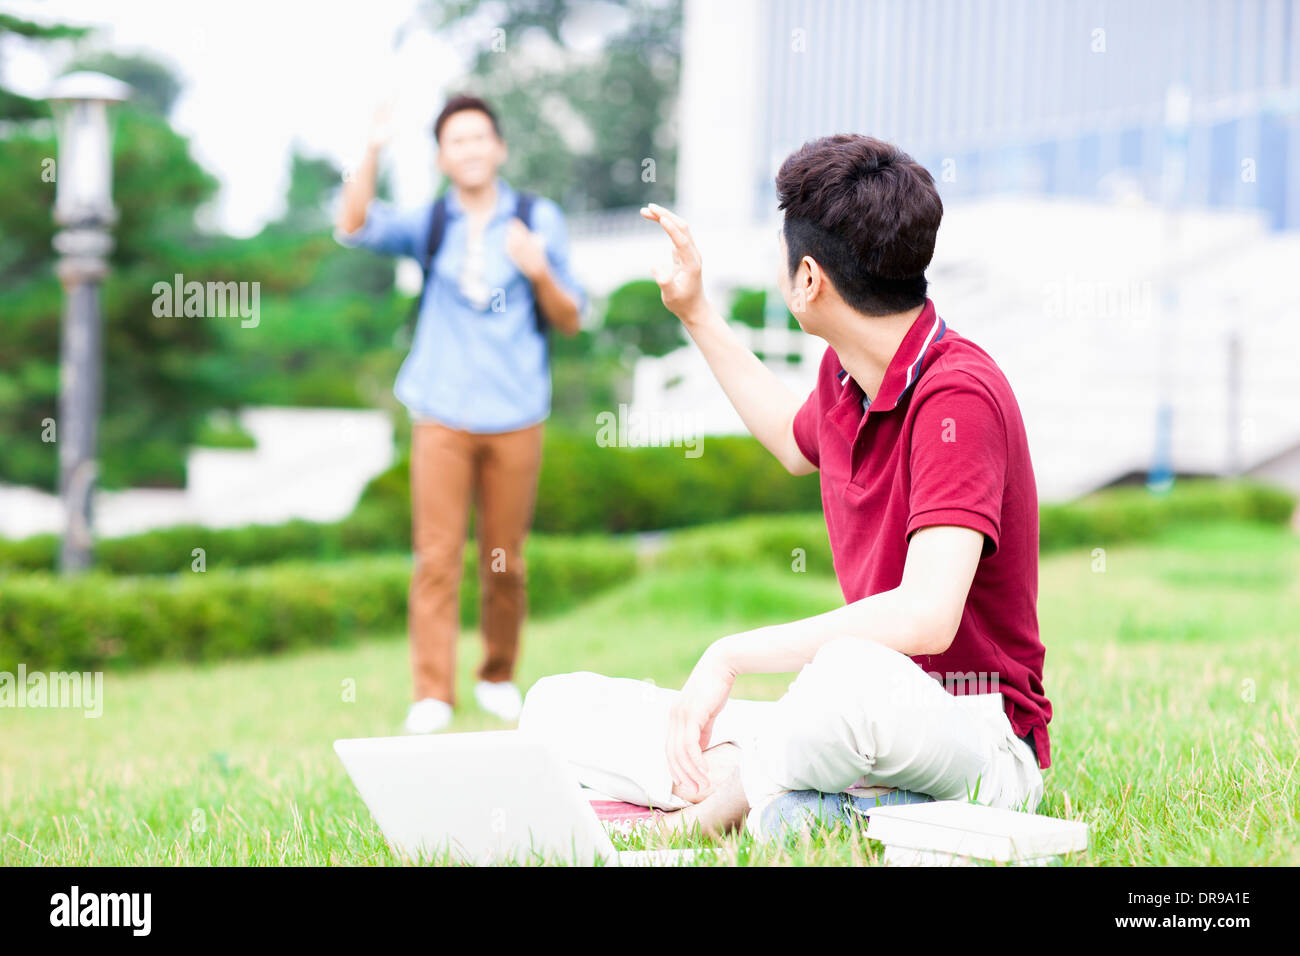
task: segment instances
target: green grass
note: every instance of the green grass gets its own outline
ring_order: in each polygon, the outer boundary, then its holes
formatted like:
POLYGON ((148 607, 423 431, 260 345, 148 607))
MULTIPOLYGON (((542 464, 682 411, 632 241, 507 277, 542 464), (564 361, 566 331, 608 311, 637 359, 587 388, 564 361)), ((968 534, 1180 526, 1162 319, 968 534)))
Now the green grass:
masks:
MULTIPOLYGON (((1300 745, 1300 542, 1283 529, 1227 525, 1172 532, 1154 543, 1108 549, 1103 572, 1090 550, 1063 552, 1042 560, 1039 606, 1047 652, 1045 683, 1055 708, 1046 798, 1039 812, 1090 822, 1092 848, 1071 862, 1113 865, 1296 864, 1300 745)), ((105 675, 103 717, 89 720, 72 710, 0 709, 0 864, 118 865, 149 864, 392 864, 400 862, 386 846, 330 747, 334 738, 396 734, 409 697, 405 636, 395 632, 352 645, 200 667, 174 665, 105 675)), ((529 625, 519 676, 522 687, 549 673, 586 669, 678 687, 704 646, 723 633, 819 612, 841 601, 832 577, 784 570, 777 561, 652 569, 573 611, 529 625)), ((792 847, 757 847, 744 835, 721 842, 718 862, 748 864, 869 864, 879 861, 879 845, 849 834, 823 831, 792 847)), ((460 707, 453 731, 494 729, 504 726, 476 710, 470 693, 479 652, 476 635, 466 632, 458 650, 460 707)), ((774 699, 790 681, 789 674, 742 677, 736 695, 774 699)))

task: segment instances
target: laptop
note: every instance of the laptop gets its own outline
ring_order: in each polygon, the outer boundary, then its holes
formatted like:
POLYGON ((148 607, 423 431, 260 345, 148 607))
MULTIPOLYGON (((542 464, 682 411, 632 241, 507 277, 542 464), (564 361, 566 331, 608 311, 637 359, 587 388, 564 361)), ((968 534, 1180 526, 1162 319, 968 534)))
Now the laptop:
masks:
POLYGON ((695 850, 617 851, 584 794, 571 767, 543 741, 521 730, 495 731, 335 740, 333 747, 391 848, 411 861, 483 864, 542 862, 581 865, 655 866, 680 864, 695 859, 695 850))

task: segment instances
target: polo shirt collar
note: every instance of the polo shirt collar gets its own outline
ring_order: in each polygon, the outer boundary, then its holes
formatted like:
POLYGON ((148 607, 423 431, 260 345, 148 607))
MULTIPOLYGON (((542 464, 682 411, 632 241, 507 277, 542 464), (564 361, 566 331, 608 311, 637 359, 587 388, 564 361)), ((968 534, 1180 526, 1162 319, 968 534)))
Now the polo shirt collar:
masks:
MULTIPOLYGON (((888 365, 878 393, 869 403, 869 412, 891 412, 918 379, 931 346, 942 338, 946 330, 946 324, 938 315, 932 300, 927 298, 924 307, 907 332, 888 365)), ((848 380, 848 372, 842 366, 837 376, 842 385, 848 380)), ((854 382, 858 395, 854 404, 861 405, 866 396, 854 382)))
POLYGON ((867 403, 865 393, 842 366, 836 376, 843 387, 841 398, 830 412, 830 416, 838 429, 850 443, 855 445, 871 414, 888 412, 893 410, 919 378, 934 343, 940 340, 946 331, 946 324, 938 315, 932 300, 927 298, 924 306, 896 350, 888 365, 878 394, 867 403))
MULTIPOLYGON (((512 215, 516 205, 516 193, 505 179, 497 175, 496 179, 497 195, 497 202, 492 216, 493 220, 508 212, 512 215)), ((464 208, 460 199, 458 187, 452 186, 445 192, 448 215, 458 217, 464 215, 464 208)))

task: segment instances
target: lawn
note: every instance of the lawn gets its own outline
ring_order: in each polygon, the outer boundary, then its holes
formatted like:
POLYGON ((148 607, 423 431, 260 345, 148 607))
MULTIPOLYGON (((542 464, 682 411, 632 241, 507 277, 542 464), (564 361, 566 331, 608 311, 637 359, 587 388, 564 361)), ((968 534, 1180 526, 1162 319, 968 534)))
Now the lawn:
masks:
MULTIPOLYGON (((1042 561, 1039 607, 1047 654, 1045 683, 1055 708, 1046 799, 1039 812, 1090 822, 1092 848, 1071 862, 1108 865, 1300 864, 1296 835, 1300 740, 1300 542, 1286 529, 1226 524, 1174 531, 1146 544, 1054 554, 1042 561)), ((396 734, 409 696, 405 635, 391 632, 348 646, 201 667, 168 666, 105 675, 103 717, 90 720, 71 710, 0 710, 0 864, 84 865, 187 864, 261 865, 394 864, 400 861, 389 851, 330 747, 334 738, 396 734)), ((679 686, 706 643, 723 633, 819 612, 839 603, 838 586, 826 575, 779 570, 776 561, 650 570, 568 613, 530 624, 518 678, 524 687, 547 673, 589 670, 679 686)), ((818 833, 797 846, 761 848, 742 835, 722 842, 721 863, 870 864, 879 861, 879 846, 850 833, 818 833)), ((474 709, 471 691, 479 649, 473 632, 460 641, 458 731, 497 729, 503 725, 474 709)), ((738 696, 779 697, 791 675, 742 678, 738 696)))

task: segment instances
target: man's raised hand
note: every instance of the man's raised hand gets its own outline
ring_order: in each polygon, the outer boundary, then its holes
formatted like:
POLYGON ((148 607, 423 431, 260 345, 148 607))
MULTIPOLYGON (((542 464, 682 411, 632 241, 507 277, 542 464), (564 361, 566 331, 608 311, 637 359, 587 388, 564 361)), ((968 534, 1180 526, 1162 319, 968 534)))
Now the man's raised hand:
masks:
POLYGON ((390 98, 380 103, 373 111, 367 135, 367 145, 369 149, 376 151, 382 150, 392 139, 395 133, 394 111, 394 101, 390 98))
POLYGON ((685 221, 664 207, 651 203, 639 210, 644 218, 659 222, 672 243, 672 263, 652 266, 652 276, 660 288, 662 300, 666 308, 684 322, 689 322, 699 314, 705 305, 701 276, 701 258, 685 221))

